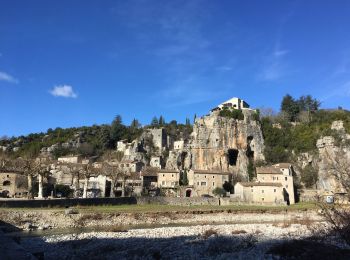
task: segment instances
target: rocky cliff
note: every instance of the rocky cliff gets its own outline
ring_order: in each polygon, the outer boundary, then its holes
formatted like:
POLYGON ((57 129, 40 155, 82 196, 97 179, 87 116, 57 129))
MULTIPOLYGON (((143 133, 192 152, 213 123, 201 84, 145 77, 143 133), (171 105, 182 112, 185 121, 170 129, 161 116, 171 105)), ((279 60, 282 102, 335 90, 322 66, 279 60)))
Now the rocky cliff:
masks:
POLYGON ((243 110, 244 116, 244 120, 237 120, 230 118, 220 117, 217 112, 213 112, 209 115, 197 119, 194 125, 191 138, 182 150, 172 151, 169 155, 167 163, 167 168, 174 168, 179 167, 196 169, 201 170, 214 170, 227 171, 241 174, 246 177, 247 171, 247 167, 250 159, 254 161, 264 160, 263 150, 264 148, 264 141, 259 121, 253 120, 254 111, 250 110, 243 110))
POLYGON ((301 168, 303 168, 308 165, 311 165, 318 170, 318 180, 316 186, 317 190, 326 190, 338 192, 342 192, 344 190, 335 176, 339 174, 344 168, 350 168, 350 135, 346 133, 344 126, 342 121, 334 121, 330 127, 333 132, 333 136, 324 136, 317 140, 317 144, 316 145, 317 149, 316 153, 304 153, 298 157, 301 168))

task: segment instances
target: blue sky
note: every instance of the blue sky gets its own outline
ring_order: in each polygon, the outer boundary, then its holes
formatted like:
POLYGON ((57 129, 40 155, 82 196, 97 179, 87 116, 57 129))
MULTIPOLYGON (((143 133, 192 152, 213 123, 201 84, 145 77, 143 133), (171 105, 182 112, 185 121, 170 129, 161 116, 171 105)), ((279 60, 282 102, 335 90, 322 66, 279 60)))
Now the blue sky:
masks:
POLYGON ((234 96, 242 97, 253 107, 270 107, 278 110, 282 96, 288 93, 296 97, 305 94, 311 94, 322 101, 322 108, 342 107, 350 110, 350 1, 281 1, 251 1, 174 0, 170 1, 141 0, 125 1, 33 1, 3 0, 0 9, 0 103, 2 108, 0 124, 0 135, 18 135, 44 131, 50 128, 110 123, 116 114, 122 115, 124 123, 128 124, 135 117, 144 124, 149 123, 154 115, 163 115, 167 121, 174 119, 182 122, 188 117, 205 114, 217 104, 234 96))

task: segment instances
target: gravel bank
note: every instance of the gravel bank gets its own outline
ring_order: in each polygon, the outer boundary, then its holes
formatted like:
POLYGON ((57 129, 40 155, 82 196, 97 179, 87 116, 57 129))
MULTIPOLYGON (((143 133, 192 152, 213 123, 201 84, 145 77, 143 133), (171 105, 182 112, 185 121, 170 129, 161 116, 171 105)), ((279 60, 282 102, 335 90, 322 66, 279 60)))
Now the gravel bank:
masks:
POLYGON ((271 247, 287 241, 292 241, 295 239, 304 239, 312 235, 309 226, 298 224, 292 224, 288 226, 281 226, 270 224, 231 224, 229 225, 199 225, 187 227, 167 227, 148 229, 137 229, 120 232, 95 232, 78 234, 60 235, 49 236, 40 238, 27 238, 22 240, 21 244, 27 249, 40 248, 45 252, 45 259, 78 259, 84 257, 88 259, 171 259, 175 258, 180 259, 225 259, 229 258, 240 259, 273 259, 272 255, 268 253, 271 247))

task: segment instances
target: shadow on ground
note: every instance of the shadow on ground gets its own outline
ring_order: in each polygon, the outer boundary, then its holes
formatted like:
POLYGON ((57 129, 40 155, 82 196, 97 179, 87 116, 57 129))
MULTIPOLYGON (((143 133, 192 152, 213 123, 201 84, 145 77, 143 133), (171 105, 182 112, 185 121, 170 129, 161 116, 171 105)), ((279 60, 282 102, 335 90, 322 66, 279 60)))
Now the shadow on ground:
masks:
POLYGON ((237 258, 252 259, 350 259, 350 250, 327 244, 312 239, 296 240, 277 240, 259 241, 256 236, 245 234, 230 236, 211 235, 210 237, 196 236, 184 236, 168 238, 93 238, 77 240, 72 234, 65 237, 68 241, 48 243, 41 238, 33 238, 26 241, 22 241, 23 246, 29 250, 33 247, 37 250, 41 249, 46 259, 155 259, 235 259, 237 258))

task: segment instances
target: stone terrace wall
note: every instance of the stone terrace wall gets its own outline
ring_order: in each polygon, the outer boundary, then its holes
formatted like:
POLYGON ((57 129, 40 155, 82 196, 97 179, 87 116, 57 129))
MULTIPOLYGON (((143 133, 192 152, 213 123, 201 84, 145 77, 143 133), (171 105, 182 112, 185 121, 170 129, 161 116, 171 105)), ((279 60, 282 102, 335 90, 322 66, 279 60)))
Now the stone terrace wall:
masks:
POLYGON ((164 197, 121 197, 119 198, 97 198, 75 199, 57 199, 35 200, 18 200, 14 199, 0 200, 0 207, 29 208, 37 208, 58 207, 85 206, 91 206, 114 205, 130 205, 134 204, 143 205, 147 204, 170 205, 186 206, 199 205, 219 205, 219 199, 215 198, 203 198, 199 197, 187 198, 180 197, 176 198, 164 197))
POLYGON ((137 204, 143 205, 145 204, 149 204, 170 205, 185 206, 206 205, 219 205, 219 199, 217 198, 212 198, 194 197, 190 197, 186 198, 182 197, 139 197, 141 198, 137 198, 137 204))

